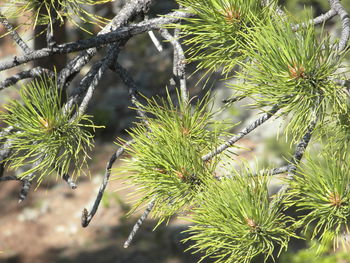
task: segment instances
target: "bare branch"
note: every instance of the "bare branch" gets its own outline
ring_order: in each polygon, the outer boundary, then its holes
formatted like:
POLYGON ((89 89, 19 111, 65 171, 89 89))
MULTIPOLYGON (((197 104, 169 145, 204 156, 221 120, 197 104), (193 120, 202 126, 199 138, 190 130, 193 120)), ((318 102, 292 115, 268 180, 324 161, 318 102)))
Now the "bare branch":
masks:
POLYGON ((18 203, 19 203, 23 202, 26 198, 30 189, 30 188, 32 181, 32 180, 35 175, 34 173, 31 174, 21 179, 22 183, 23 183, 21 191, 20 191, 18 203))
POLYGON ((0 13, 0 23, 2 23, 7 30, 9 32, 13 39, 22 50, 27 54, 31 52, 32 52, 32 50, 23 40, 8 21, 5 16, 0 13))
MULTIPOLYGON (((330 9, 329 11, 324 14, 321 15, 313 19, 310 19, 308 23, 311 24, 309 23, 316 25, 321 24, 329 20, 335 16, 337 15, 337 13, 334 9, 330 9)), ((295 31, 299 30, 301 26, 302 27, 306 27, 307 25, 307 23, 303 23, 301 24, 300 24, 292 26, 292 29, 295 31)))
POLYGON ((80 115, 84 114, 86 110, 88 104, 92 97, 94 91, 103 74, 108 67, 115 61, 118 55, 120 50, 118 45, 114 45, 109 48, 107 55, 99 64, 98 62, 98 66, 93 68, 91 74, 93 78, 88 88, 84 98, 79 107, 77 114, 80 115))
POLYGON ((146 209, 142 215, 137 221, 133 227, 133 228, 127 239, 124 244, 124 248, 128 248, 130 244, 134 238, 137 232, 143 223, 147 218, 149 214, 152 210, 155 204, 155 199, 148 204, 148 205, 146 209))
MULTIPOLYGON (((162 26, 166 24, 173 23, 179 21, 181 18, 190 16, 190 13, 177 11, 172 13, 165 17, 156 18, 126 27, 123 27, 109 33, 105 33, 91 38, 63 44, 50 48, 45 48, 38 50, 34 51, 29 54, 21 56, 15 56, 9 60, 0 62, 0 71, 2 71, 28 62, 34 60, 41 58, 47 57, 56 54, 65 54, 88 49, 93 47, 95 48, 100 47, 122 40, 128 39, 133 36, 146 32, 153 29, 158 29, 162 26)), ((94 53, 91 49, 90 53, 94 53)), ((77 62, 75 59, 75 63, 77 62)))
POLYGON ((185 70, 186 62, 184 52, 178 38, 179 36, 179 29, 175 29, 175 34, 176 35, 172 36, 167 29, 162 28, 159 30, 162 36, 172 44, 174 50, 173 67, 173 73, 175 78, 175 82, 179 83, 181 94, 181 95, 183 102, 188 103, 189 99, 189 98, 186 81, 186 75, 185 70))
POLYGON ((10 181, 15 180, 16 181, 20 181, 20 179, 18 177, 14 176, 3 176, 1 177, 0 178, 0 182, 6 181, 10 181))
POLYGON ((231 146, 246 135, 265 122, 269 119, 280 109, 280 104, 279 106, 278 104, 273 106, 271 110, 263 115, 258 119, 256 120, 247 127, 238 133, 238 135, 231 137, 228 141, 221 145, 216 148, 215 150, 208 154, 203 156, 202 159, 203 161, 207 161, 215 156, 219 154, 231 146))
POLYGON ((70 188, 74 190, 75 189, 77 188, 77 185, 68 174, 64 174, 62 177, 63 180, 67 183, 70 188))
POLYGON ((51 71, 47 69, 41 67, 37 67, 32 69, 24 71, 23 71, 12 76, 0 82, 0 90, 11 86, 17 83, 18 81, 29 78, 34 78, 39 77, 45 74, 52 78, 54 77, 54 73, 51 71))
POLYGON ((133 143, 132 139, 131 141, 126 142, 124 146, 120 147, 111 157, 107 164, 104 177, 97 196, 90 212, 85 208, 83 210, 81 219, 81 223, 83 227, 87 227, 96 213, 98 209, 100 202, 102 198, 107 185, 108 184, 111 172, 111 169, 115 161, 123 154, 125 150, 129 145, 133 143))
POLYGON ((131 101, 133 105, 137 110, 137 114, 140 116, 143 121, 147 121, 146 120, 147 117, 145 112, 140 108, 141 103, 138 101, 137 96, 138 90, 137 92, 137 87, 135 82, 128 71, 118 63, 116 62, 111 67, 111 69, 117 73, 120 77, 126 86, 129 87, 129 94, 131 101))
MULTIPOLYGON (((152 0, 132 0, 125 4, 118 14, 113 18, 111 22, 102 29, 97 35, 99 35, 114 31, 123 26, 126 26, 127 23, 133 19, 133 17, 141 13, 142 12, 146 12, 152 0)), ((97 47, 93 47, 81 53, 67 64, 67 66, 59 73, 58 80, 59 87, 62 87, 67 84, 67 81, 70 81, 75 75, 79 73, 82 68, 88 63, 93 56, 97 53, 98 49, 97 47)))
POLYGON ((338 50, 341 51, 345 49, 348 45, 348 43, 350 36, 350 20, 349 15, 342 5, 339 0, 329 0, 329 2, 331 6, 332 9, 335 10, 340 17, 342 25, 342 30, 339 43, 338 50))

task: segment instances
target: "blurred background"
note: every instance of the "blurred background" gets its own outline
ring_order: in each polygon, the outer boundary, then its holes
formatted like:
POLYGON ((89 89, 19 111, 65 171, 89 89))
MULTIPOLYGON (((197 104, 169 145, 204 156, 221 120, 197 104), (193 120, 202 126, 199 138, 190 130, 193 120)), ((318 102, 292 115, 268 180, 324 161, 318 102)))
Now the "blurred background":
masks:
MULTIPOLYGON (((196 262, 200 257, 184 251, 188 245, 181 242, 188 223, 179 219, 171 220, 168 226, 162 225, 153 231, 156 221, 147 220, 128 249, 123 249, 123 244, 142 210, 130 217, 126 217, 130 205, 126 200, 127 190, 121 190, 120 182, 112 180, 109 184, 97 214, 87 228, 82 228, 80 222, 81 212, 84 207, 89 208, 93 202, 102 180, 106 164, 117 148, 114 143, 117 137, 127 138, 126 130, 136 119, 129 100, 128 90, 115 73, 107 72, 102 79, 89 106, 89 114, 93 115, 95 124, 106 126, 96 131, 96 145, 91 153, 90 168, 91 177, 80 177, 77 190, 72 190, 61 180, 54 178, 44 182, 34 190, 34 185, 26 200, 18 205, 18 196, 21 186, 18 182, 0 183, 0 263, 7 263, 83 263, 120 263, 124 262, 133 263, 162 262, 167 263, 196 262)), ((165 89, 172 74, 172 48, 167 42, 162 43, 164 50, 160 53, 152 43, 147 33, 131 39, 119 55, 119 63, 129 70, 137 83, 140 92, 149 97, 156 94, 165 94, 165 89)), ((283 120, 274 119, 239 142, 241 149, 237 151, 238 157, 254 162, 258 159, 261 166, 272 166, 277 167, 286 164, 294 148, 284 136, 277 136, 283 126, 283 120)), ((294 263, 313 262, 330 263, 334 262, 343 263, 350 262, 350 256, 343 252, 331 252, 321 257, 316 258, 314 249, 304 249, 311 245, 301 241, 293 241, 289 252, 282 255, 278 262, 290 262, 294 263)), ((193 73, 196 65, 188 65, 188 85, 191 95, 202 96, 210 87, 215 90, 215 109, 224 107, 222 100, 231 97, 231 90, 226 87, 226 82, 214 75, 206 84, 198 81, 202 72, 193 73)), ((223 122, 238 123, 231 132, 236 132, 256 118, 259 112, 242 107, 250 102, 243 100, 221 111, 217 118, 223 122)), ((280 2, 293 14, 302 15, 305 10, 311 11, 315 17, 329 10, 328 0, 285 0, 280 2)), ((64 27, 56 29, 58 43, 68 42, 90 37, 90 35, 67 22, 64 27)), ((38 49, 46 45, 45 34, 34 38, 43 28, 38 28, 33 32, 32 28, 19 28, 19 33, 33 48, 38 49)), ((116 0, 111 3, 95 7, 97 14, 104 17, 112 18, 121 8, 127 0, 116 0)), ((1 37, 0 42, 0 60, 22 53, 18 47, 14 45, 10 37, 1 37)), ((59 69, 76 54, 58 55, 52 58, 35 61, 36 65, 59 69)), ((165 14, 176 8, 176 2, 171 0, 162 0, 155 3, 151 8, 149 18, 165 14)), ((1 90, 0 107, 11 98, 18 98, 19 86, 1 90)), ((34 66, 31 63, 0 73, 0 81, 16 73, 34 66)), ((339 20, 333 19, 327 23, 327 29, 336 36, 339 32, 339 20)), ((86 73, 93 64, 104 56, 102 51, 81 73, 86 73)), ((86 25, 90 31, 95 33, 100 30, 97 26, 86 25)), ((350 13, 350 0, 343 0, 342 3, 350 13)), ((76 86, 81 78, 79 75, 71 86, 76 86)), ((5 30, 0 24, 0 34, 4 34, 5 30)), ((121 166, 121 161, 117 161, 113 167, 121 166)), ((162 39, 158 33, 154 32, 158 39, 162 39)))

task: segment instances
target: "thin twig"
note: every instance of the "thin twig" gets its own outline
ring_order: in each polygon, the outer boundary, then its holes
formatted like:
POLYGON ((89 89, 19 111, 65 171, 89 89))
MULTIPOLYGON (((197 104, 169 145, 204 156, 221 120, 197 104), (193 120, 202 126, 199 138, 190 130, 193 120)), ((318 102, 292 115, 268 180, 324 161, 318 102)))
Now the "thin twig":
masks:
POLYGON ((134 238, 137 232, 143 223, 147 218, 149 214, 152 210, 155 204, 155 199, 153 199, 148 205, 146 209, 142 215, 137 221, 133 227, 133 228, 124 244, 123 248, 128 248, 130 244, 134 238))
POLYGON ((348 46, 348 42, 350 37, 350 20, 348 12, 345 9, 342 5, 339 0, 329 0, 332 9, 335 10, 340 17, 342 26, 342 29, 338 47, 338 51, 342 51, 348 46))
POLYGON ((11 86, 17 83, 18 81, 29 78, 34 78, 39 77, 45 74, 52 78, 54 77, 54 73, 51 71, 47 69, 41 67, 37 67, 32 69, 23 71, 12 76, 0 82, 0 90, 11 86))
POLYGON ((223 144, 219 146, 213 151, 203 156, 202 159, 203 161, 207 161, 215 156, 219 154, 231 146, 246 135, 252 131, 272 117, 280 108, 280 105, 277 104, 273 106, 271 110, 267 112, 244 129, 238 133, 238 135, 232 137, 227 141, 223 144))
POLYGON ((74 190, 75 189, 77 188, 77 185, 68 174, 64 174, 62 177, 63 180, 67 183, 70 188, 74 190))
POLYGON ((53 25, 49 23, 47 26, 46 37, 47 46, 50 50, 51 49, 56 45, 57 45, 57 44, 54 37, 53 30, 53 25))
POLYGON ((188 103, 189 99, 189 96, 187 88, 186 79, 186 74, 185 70, 186 66, 186 61, 183 49, 179 41, 179 39, 180 29, 176 28, 174 34, 176 35, 172 36, 167 29, 161 28, 159 31, 164 38, 170 42, 173 47, 174 52, 173 61, 173 74, 175 79, 175 83, 178 83, 180 88, 181 96, 184 103, 188 103))
POLYGON ((149 35, 152 42, 158 51, 161 52, 163 51, 163 47, 159 40, 157 38, 152 30, 150 31, 148 31, 148 35, 149 35))
POLYGON ((111 67, 111 69, 117 73, 120 77, 124 83, 129 89, 129 94, 131 101, 131 102, 136 109, 137 113, 145 123, 147 118, 146 114, 142 109, 140 106, 142 104, 138 101, 137 96, 138 92, 136 83, 129 72, 117 62, 115 62, 111 67))
POLYGON ((23 40, 15 30, 11 24, 9 22, 4 15, 0 13, 0 23, 2 23, 8 32, 9 32, 13 39, 22 50, 27 54, 31 52, 32 52, 32 50, 23 40))
POLYGON ((309 24, 313 24, 316 25, 321 24, 329 20, 335 16, 337 15, 337 13, 334 9, 330 9, 329 11, 313 19, 310 19, 308 23, 297 24, 297 25, 292 26, 292 28, 295 32, 296 31, 300 29, 300 27, 304 28, 305 27, 309 24))
POLYGON ((288 164, 290 165, 286 165, 281 167, 271 169, 268 173, 270 175, 275 175, 285 173, 289 171, 290 169, 291 164, 288 164))
POLYGON ((35 175, 34 173, 31 174, 21 179, 22 183, 23 183, 21 191, 20 191, 18 203, 19 203, 23 202, 26 198, 30 189, 30 188, 32 181, 32 180, 35 175))
POLYGON ((83 100, 80 105, 77 114, 79 115, 83 115, 86 110, 88 104, 92 97, 94 91, 99 82, 102 77, 102 76, 106 70, 116 58, 117 57, 120 50, 118 45, 114 45, 108 49, 107 55, 103 60, 100 67, 99 68, 95 74, 92 81, 91 82, 83 99, 83 100))
POLYGON ((245 96, 241 95, 243 96, 237 96, 227 99, 222 100, 222 102, 226 104, 230 104, 241 100, 247 97, 245 96))
POLYGON ((22 180, 15 176, 3 176, 1 177, 0 175, 0 182, 6 181, 10 181, 14 180, 16 181, 20 181, 22 180))
MULTIPOLYGON (((291 181, 294 177, 296 172, 297 166, 300 162, 310 141, 317 122, 317 116, 315 116, 315 120, 311 121, 304 136, 302 137, 300 141, 296 147, 295 153, 291 162, 287 167, 288 167, 287 173, 287 178, 291 181)), ((271 203, 271 208, 281 201, 283 198, 289 187, 289 183, 286 183, 279 189, 271 203)))
POLYGON ((110 176, 111 172, 111 169, 115 161, 123 154, 125 150, 129 145, 133 143, 133 141, 131 140, 127 142, 121 147, 113 154, 108 162, 105 170, 105 174, 97 196, 90 212, 85 208, 83 210, 81 220, 82 227, 87 227, 96 213, 97 211, 102 198, 105 190, 109 181, 110 176))

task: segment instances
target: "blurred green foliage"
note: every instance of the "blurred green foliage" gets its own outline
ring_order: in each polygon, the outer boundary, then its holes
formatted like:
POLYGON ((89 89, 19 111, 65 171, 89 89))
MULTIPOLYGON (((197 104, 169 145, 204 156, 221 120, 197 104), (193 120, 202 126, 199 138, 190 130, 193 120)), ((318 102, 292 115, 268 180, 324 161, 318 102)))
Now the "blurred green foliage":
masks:
MULTIPOLYGON (((328 0, 280 0, 279 3, 292 13, 295 14, 299 14, 304 10, 305 6, 307 10, 313 10, 314 14, 315 15, 319 15, 328 11, 329 9, 329 5, 328 0)), ((342 4, 349 12, 350 8, 350 1, 348 0, 342 0, 342 4)))
POLYGON ((295 253, 295 252, 291 251, 282 255, 279 261, 279 262, 284 263, 350 263, 350 254, 345 252, 343 252, 331 253, 320 256, 316 256, 316 249, 302 249, 295 253))

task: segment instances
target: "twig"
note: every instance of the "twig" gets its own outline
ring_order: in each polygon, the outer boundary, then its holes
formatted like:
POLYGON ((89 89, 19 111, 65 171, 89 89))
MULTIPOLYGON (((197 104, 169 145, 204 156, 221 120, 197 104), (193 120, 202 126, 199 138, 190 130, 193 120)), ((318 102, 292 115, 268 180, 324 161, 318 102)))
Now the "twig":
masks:
POLYGON ((189 98, 186 81, 186 72, 185 74, 186 61, 183 49, 178 39, 180 31, 179 30, 181 29, 175 29, 174 36, 171 35, 167 29, 162 28, 159 30, 162 36, 172 44, 174 52, 173 63, 173 74, 175 78, 175 82, 179 83, 181 94, 182 99, 184 103, 188 103, 189 99, 189 98))
MULTIPOLYGON (((152 19, 128 26, 120 28, 114 31, 96 36, 91 38, 63 44, 58 45, 52 48, 45 48, 38 50, 32 52, 26 55, 20 56, 14 56, 9 60, 0 62, 0 71, 2 71, 28 62, 34 60, 50 56, 56 54, 65 54, 83 50, 105 46, 105 45, 119 41, 123 39, 128 39, 133 36, 146 32, 153 29, 158 29, 165 24, 174 23, 185 17, 189 17, 191 14, 184 12, 178 11, 171 13, 165 17, 157 18, 152 19)), ((83 57, 83 58, 76 58, 75 63, 79 59, 85 60, 87 58, 83 57)), ((96 53, 91 50, 89 52, 96 53)))
POLYGON ((94 69, 93 74, 94 76, 80 105, 77 114, 82 115, 86 110, 88 104, 92 97, 94 91, 102 76, 105 71, 112 63, 116 58, 117 57, 120 50, 118 45, 114 45, 108 49, 107 55, 99 65, 101 64, 96 73, 96 69, 94 69))
POLYGON ((226 104, 230 104, 241 100, 247 97, 245 96, 241 95, 243 96, 236 96, 229 99, 225 99, 221 101, 226 104))
POLYGON ((232 137, 227 141, 223 144, 219 146, 213 151, 203 156, 202 159, 203 161, 207 161, 215 156, 219 154, 231 146, 246 135, 265 122, 269 119, 280 109, 280 105, 277 104, 273 106, 271 110, 267 112, 258 119, 256 120, 247 127, 238 133, 238 135, 232 137))
MULTIPOLYGON (((288 168, 287 173, 288 171, 287 178, 291 181, 294 177, 296 172, 297 166, 300 162, 308 145, 310 141, 317 122, 317 116, 315 116, 315 120, 311 121, 309 125, 306 133, 302 138, 296 147, 296 150, 290 165, 289 163, 288 168)), ((285 183, 279 190, 272 201, 270 206, 271 208, 281 201, 283 198, 289 187, 289 183, 285 183)))
POLYGON ((125 150, 129 145, 133 143, 132 139, 131 141, 126 142, 124 146, 120 147, 111 157, 107 164, 105 171, 105 174, 97 196, 95 200, 92 208, 90 212, 85 208, 83 210, 81 220, 82 227, 87 227, 96 213, 98 209, 100 203, 109 180, 111 172, 111 169, 115 161, 123 154, 125 150))
POLYGON ((273 175, 275 175, 285 173, 289 171, 290 169, 291 164, 287 165, 277 168, 274 168, 269 171, 268 174, 273 175))
POLYGON ((67 183, 70 188, 74 190, 75 189, 77 188, 77 185, 68 174, 64 174, 62 177, 63 180, 67 183))
POLYGON ((3 14, 0 13, 0 23, 2 23, 7 30, 9 32, 13 39, 22 50, 27 54, 31 52, 32 52, 32 50, 23 40, 8 21, 3 14))
POLYGON ((120 77, 124 83, 129 89, 129 94, 131 101, 131 102, 136 109, 137 110, 137 114, 140 116, 143 121, 146 121, 147 117, 145 112, 144 112, 140 106, 142 104, 138 101, 137 97, 137 93, 138 93, 136 84, 135 82, 128 71, 118 63, 116 61, 111 67, 111 69, 117 73, 120 77))
POLYGON ((159 40, 157 38, 152 30, 147 32, 149 33, 148 34, 152 42, 158 51, 161 52, 163 51, 163 47, 159 40))
MULTIPOLYGON (((56 40, 55 42, 53 29, 55 22, 56 24, 57 18, 57 12, 55 12, 54 6, 51 6, 49 10, 48 10, 50 14, 49 13, 50 21, 47 25, 46 40, 48 49, 49 48, 53 48, 56 44, 56 40)), ((54 2, 53 4, 55 4, 54 2)))
POLYGON ((29 78, 35 78, 43 75, 44 74, 48 75, 51 79, 52 78, 54 77, 54 73, 51 71, 47 69, 41 67, 37 67, 29 70, 23 71, 12 76, 0 82, 0 90, 11 86, 17 83, 18 81, 29 78))
POLYGON ((21 180, 23 184, 22 187, 21 191, 20 191, 18 203, 19 203, 23 202, 26 198, 30 189, 31 184, 32 182, 32 178, 33 178, 35 174, 33 173, 27 176, 22 179, 21 180))
POLYGON ((330 9, 329 11, 324 14, 322 14, 319 16, 313 19, 310 19, 308 23, 305 23, 299 24, 292 26, 292 29, 295 31, 299 30, 301 26, 302 27, 306 27, 307 25, 308 24, 312 24, 316 25, 321 24, 327 21, 337 15, 337 13, 334 9, 330 9))
POLYGON ((46 37, 47 46, 50 50, 51 49, 57 44, 54 38, 53 30, 53 26, 54 22, 52 22, 52 25, 50 22, 47 26, 46 37))
POLYGON ((124 244, 124 248, 128 248, 130 244, 134 238, 137 232, 143 223, 146 219, 153 208, 155 204, 155 199, 153 199, 148 205, 146 209, 142 215, 137 221, 133 227, 133 228, 124 244))
POLYGON ((0 176, 0 182, 7 181, 11 181, 13 180, 20 181, 22 180, 15 176, 0 176))
POLYGON ((342 51, 343 50, 348 46, 348 42, 350 37, 350 22, 349 15, 342 5, 341 4, 339 0, 329 0, 329 2, 331 6, 332 9, 335 10, 340 17, 342 26, 342 30, 338 47, 338 51, 342 51))

